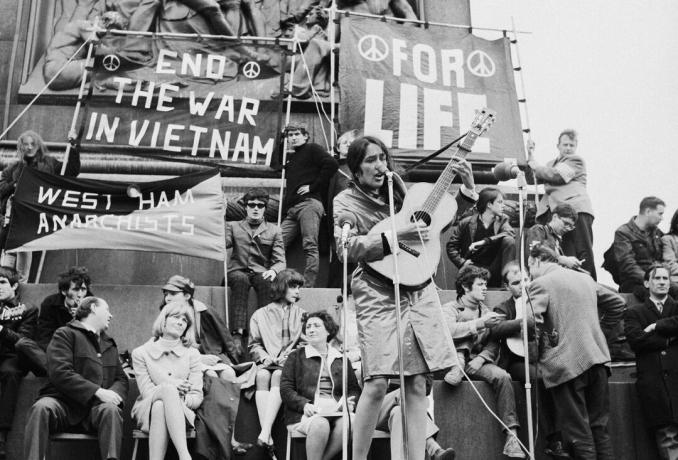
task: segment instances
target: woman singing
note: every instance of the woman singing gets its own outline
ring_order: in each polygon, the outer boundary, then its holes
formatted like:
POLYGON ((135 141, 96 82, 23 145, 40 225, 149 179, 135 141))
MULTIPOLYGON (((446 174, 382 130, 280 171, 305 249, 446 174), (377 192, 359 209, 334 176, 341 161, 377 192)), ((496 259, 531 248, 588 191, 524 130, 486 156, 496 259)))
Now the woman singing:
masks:
MULTIPOLYGON (((340 223, 349 215, 356 221, 348 241, 348 262, 360 264, 353 274, 351 287, 356 305, 359 336, 364 375, 364 388, 357 407, 354 429, 353 460, 366 460, 382 401, 387 389, 387 378, 399 376, 396 328, 396 314, 392 282, 371 269, 364 263, 382 259, 389 254, 388 235, 382 234, 368 235, 369 229, 389 216, 389 203, 385 172, 392 169, 388 150, 378 138, 365 136, 355 140, 349 147, 347 163, 353 176, 353 183, 334 199, 334 232, 340 258, 342 254, 340 223)), ((409 459, 423 460, 425 455, 425 434, 427 401, 425 391, 425 375, 449 368, 456 363, 454 347, 445 325, 435 287, 427 283, 415 289, 401 286, 402 331, 407 427, 409 459)), ((470 166, 462 159, 453 168, 461 176, 464 186, 456 198, 459 208, 472 206, 476 196, 470 166)), ((398 240, 429 239, 428 230, 422 223, 414 223, 398 230, 398 240)), ((396 211, 401 207, 406 191, 404 181, 394 174, 394 198, 396 211)))

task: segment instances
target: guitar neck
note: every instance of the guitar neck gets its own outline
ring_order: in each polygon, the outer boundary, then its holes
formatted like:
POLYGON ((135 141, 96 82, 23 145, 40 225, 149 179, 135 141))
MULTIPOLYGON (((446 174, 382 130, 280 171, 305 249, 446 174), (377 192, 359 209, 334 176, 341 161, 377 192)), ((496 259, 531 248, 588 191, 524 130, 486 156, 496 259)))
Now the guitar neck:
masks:
POLYGON ((424 203, 423 210, 427 211, 431 213, 436 209, 440 201, 451 185, 456 175, 453 168, 456 159, 464 159, 471 150, 478 136, 476 132, 470 131, 465 137, 457 149, 441 174, 429 196, 424 203))

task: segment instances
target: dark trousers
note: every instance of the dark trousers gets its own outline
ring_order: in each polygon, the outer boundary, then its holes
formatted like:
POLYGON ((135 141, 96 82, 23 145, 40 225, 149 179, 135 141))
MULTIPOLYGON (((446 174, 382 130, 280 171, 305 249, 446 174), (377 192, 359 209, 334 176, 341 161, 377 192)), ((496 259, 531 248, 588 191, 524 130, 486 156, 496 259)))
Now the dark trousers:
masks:
POLYGON ((574 230, 567 233, 562 237, 562 249, 564 254, 568 256, 574 256, 581 260, 583 259, 582 268, 589 272, 593 279, 597 279, 593 250, 593 238, 592 225, 594 218, 591 214, 585 213, 579 213, 574 230))
POLYGON ((0 355, 0 431, 9 431, 12 425, 20 382, 27 373, 31 371, 37 376, 46 376, 46 356, 44 352, 34 340, 22 338, 15 345, 16 353, 0 355))
POLYGON ((237 270, 228 273, 227 277, 228 285, 231 290, 229 302, 229 327, 232 331, 240 329, 248 329, 249 324, 249 320, 254 311, 248 311, 248 299, 250 286, 254 288, 257 294, 257 309, 271 302, 272 286, 271 282, 263 278, 261 273, 249 272, 237 270))
MULTIPOLYGON (((545 387, 541 378, 541 374, 537 379, 537 371, 535 365, 529 365, 529 376, 530 380, 533 384, 532 388, 533 408, 536 402, 536 410, 538 421, 544 432, 547 440, 561 440, 559 431, 556 426, 554 418, 555 416, 555 404, 551 394, 545 387)), ((510 363, 507 370, 513 380, 519 381, 524 384, 525 380, 524 361, 516 361, 510 363)))
POLYGON ((561 430, 564 441, 569 446, 575 459, 594 460, 610 460, 614 459, 611 440, 607 429, 609 414, 608 369, 603 365, 595 365, 577 377, 551 389, 556 406, 557 423, 561 430))
MULTIPOLYGON (((45 453, 48 445, 50 433, 54 433, 64 431, 72 427, 69 422, 69 416, 73 410, 66 404, 52 397, 42 397, 35 402, 30 411, 27 422, 24 439, 24 460, 44 460, 45 453)), ((98 436, 101 459, 120 459, 123 424, 122 409, 110 403, 102 403, 92 407, 88 416, 82 423, 82 427, 88 431, 96 431, 98 436)))
POLYGON ((487 268, 490 272, 490 279, 488 282, 488 287, 502 287, 502 271, 505 265, 510 262, 516 260, 516 250, 515 239, 511 236, 505 236, 490 244, 488 247, 482 249, 475 254, 470 255, 472 262, 476 265, 487 268))

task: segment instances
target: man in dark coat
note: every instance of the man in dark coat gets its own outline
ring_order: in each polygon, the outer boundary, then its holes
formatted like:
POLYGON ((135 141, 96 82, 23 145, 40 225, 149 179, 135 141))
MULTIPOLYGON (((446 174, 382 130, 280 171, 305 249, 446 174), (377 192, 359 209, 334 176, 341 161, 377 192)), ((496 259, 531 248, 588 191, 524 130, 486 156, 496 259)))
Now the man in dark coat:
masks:
POLYGON ((100 459, 119 459, 121 451, 123 419, 122 408, 127 396, 128 380, 119 360, 116 343, 105 332, 112 317, 107 303, 102 299, 88 296, 79 305, 73 321, 56 331, 47 349, 47 357, 49 382, 40 392, 40 397, 32 407, 28 416, 24 440, 24 460, 44 460, 50 432, 58 432, 79 425, 88 431, 98 431, 100 459))
POLYGON ((74 314, 83 298, 93 295, 90 291, 91 279, 85 267, 73 266, 66 272, 60 274, 57 281, 58 292, 47 297, 41 303, 37 324, 37 335, 36 340, 43 350, 45 351, 55 331, 59 328, 69 323, 73 318, 74 314))
POLYGON ((21 379, 30 371, 37 375, 45 375, 44 365, 39 364, 45 359, 34 356, 37 346, 33 340, 38 312, 35 306, 21 302, 17 293, 19 289, 19 276, 14 269, 7 267, 0 267, 0 458, 5 458, 5 446, 7 434, 11 427, 21 379))
POLYGON ((678 305, 668 294, 670 284, 669 269, 662 265, 655 265, 646 271, 644 283, 649 292, 649 297, 644 302, 628 309, 625 318, 625 329, 628 342, 636 354, 637 376, 636 386, 647 423, 655 430, 657 445, 662 459, 671 459, 678 458, 678 340, 678 305))

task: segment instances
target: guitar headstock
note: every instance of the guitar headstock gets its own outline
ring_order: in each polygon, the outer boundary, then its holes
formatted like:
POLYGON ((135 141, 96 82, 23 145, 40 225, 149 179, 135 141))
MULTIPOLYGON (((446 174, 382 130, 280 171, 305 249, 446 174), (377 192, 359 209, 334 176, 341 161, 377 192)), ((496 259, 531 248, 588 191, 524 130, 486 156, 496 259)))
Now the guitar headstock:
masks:
POLYGON ((473 132, 476 136, 480 136, 488 130, 492 125, 495 121, 496 117, 496 111, 486 108, 482 108, 481 110, 476 110, 474 119, 471 124, 470 132, 473 132))

